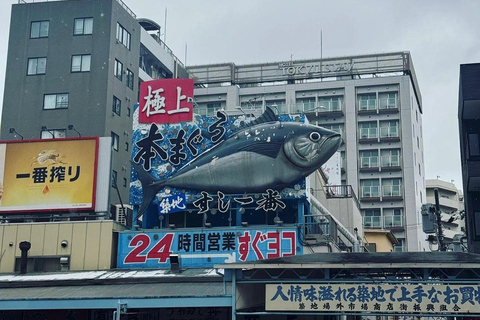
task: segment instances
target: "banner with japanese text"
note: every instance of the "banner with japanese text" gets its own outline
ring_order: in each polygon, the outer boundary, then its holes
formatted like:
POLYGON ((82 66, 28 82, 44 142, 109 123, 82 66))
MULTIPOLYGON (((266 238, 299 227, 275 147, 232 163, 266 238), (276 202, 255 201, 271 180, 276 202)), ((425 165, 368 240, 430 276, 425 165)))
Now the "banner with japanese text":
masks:
POLYGON ((337 312, 390 313, 455 314, 480 314, 480 284, 452 284, 448 285, 432 283, 424 284, 417 284, 399 283, 395 284, 377 283, 354 283, 350 284, 266 284, 266 311, 292 311, 337 312))
POLYGON ((161 124, 187 122, 192 121, 193 117, 193 103, 194 79, 160 79, 143 82, 140 85, 140 107, 139 122, 144 123, 156 123, 161 124))
POLYGON ((261 260, 302 254, 302 248, 297 239, 297 232, 295 228, 236 229, 186 231, 176 230, 169 232, 148 232, 144 233, 134 232, 119 232, 119 238, 117 268, 170 268, 169 258, 171 254, 178 254, 182 268, 195 267, 211 267, 216 264, 261 260))
POLYGON ((69 209, 82 210, 94 209, 94 201, 97 158, 98 138, 78 138, 76 139, 58 139, 9 142, 1 145, 0 151, 1 155, 0 169, 2 173, 0 179, 3 189, 0 202, 0 212, 5 212, 51 210, 65 210, 69 209))

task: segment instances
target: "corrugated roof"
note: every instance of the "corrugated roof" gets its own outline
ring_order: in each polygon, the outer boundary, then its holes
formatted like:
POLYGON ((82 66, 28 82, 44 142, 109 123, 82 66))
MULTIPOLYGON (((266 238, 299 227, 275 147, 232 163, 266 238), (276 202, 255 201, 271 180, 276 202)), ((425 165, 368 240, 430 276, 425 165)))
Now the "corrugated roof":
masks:
MULTIPOLYGON (((72 286, 46 286, 26 287, 0 288, 0 301, 21 300, 51 300, 80 299, 146 299, 176 297, 186 298, 193 297, 212 297, 225 296, 224 287, 223 282, 199 282, 195 283, 152 283, 130 284, 96 285, 72 286)), ((227 292, 231 292, 231 286, 227 286, 227 292)))
POLYGON ((387 253, 328 253, 308 254, 271 259, 240 263, 215 265, 217 267, 228 269, 259 268, 305 268, 328 267, 339 267, 360 268, 376 266, 389 267, 426 267, 431 266, 435 267, 446 266, 453 268, 473 267, 480 268, 480 255, 478 254, 455 252, 389 252, 387 253))

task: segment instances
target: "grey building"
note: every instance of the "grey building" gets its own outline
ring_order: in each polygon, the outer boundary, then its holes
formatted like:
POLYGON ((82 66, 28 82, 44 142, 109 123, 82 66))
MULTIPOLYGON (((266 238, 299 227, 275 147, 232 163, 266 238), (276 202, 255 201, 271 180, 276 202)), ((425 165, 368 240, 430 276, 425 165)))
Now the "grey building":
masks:
POLYGON ((120 0, 81 0, 26 3, 22 2, 12 5, 12 9, 2 119, 1 140, 53 138, 85 136, 112 137, 112 185, 109 192, 111 205, 128 204, 130 165, 132 117, 134 105, 138 99, 139 82, 159 78, 185 77, 186 73, 182 64, 159 38, 160 28, 154 21, 139 18, 120 0), (114 179, 119 192, 114 187, 114 179))
POLYGON ((411 57, 407 51, 385 54, 264 63, 252 65, 219 64, 187 67, 188 72, 195 78, 195 113, 212 115, 220 108, 231 114, 259 115, 267 105, 281 113, 305 113, 309 121, 342 134, 344 142, 340 148, 342 162, 341 185, 350 186, 359 199, 365 228, 392 230, 399 243, 395 251, 419 251, 428 250, 421 224, 421 204, 425 202, 425 190, 422 121, 422 100, 411 57))
POLYGON ((468 244, 468 251, 474 253, 480 253, 480 119, 480 63, 466 64, 460 65, 459 98, 458 112, 460 137, 464 201, 466 220, 466 229, 468 244))

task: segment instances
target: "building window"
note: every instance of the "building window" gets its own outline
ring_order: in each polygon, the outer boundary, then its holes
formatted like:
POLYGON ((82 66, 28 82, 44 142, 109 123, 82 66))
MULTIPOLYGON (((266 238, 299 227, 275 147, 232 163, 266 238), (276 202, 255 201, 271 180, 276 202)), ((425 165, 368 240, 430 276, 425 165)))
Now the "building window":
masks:
POLYGON ((48 139, 61 138, 65 138, 66 136, 66 130, 64 129, 47 129, 41 131, 41 139, 48 139))
POLYGON ((28 66, 27 75, 36 75, 45 74, 46 70, 46 59, 47 58, 44 57, 40 58, 29 58, 28 61, 28 66))
POLYGON ((318 100, 318 107, 319 105, 318 111, 340 111, 343 103, 343 96, 336 96, 334 97, 320 97, 318 100))
POLYGON ((307 112, 311 112, 315 111, 315 98, 305 98, 303 99, 299 99, 299 103, 297 103, 297 110, 300 111, 307 112))
POLYGON ((30 38, 44 38, 48 37, 49 31, 49 21, 37 21, 31 23, 31 31, 30 38))
POLYGON ((379 180, 377 179, 370 179, 366 180, 361 180, 361 197, 379 197, 379 180))
POLYGON ((209 116, 215 116, 217 111, 221 109, 221 102, 209 102, 205 104, 205 103, 200 104, 199 106, 195 108, 195 113, 202 115, 209 116))
POLYGON ((376 94, 359 94, 358 96, 358 100, 359 110, 363 111, 370 110, 376 110, 376 94))
POLYGON ((402 211, 404 211, 400 208, 385 208, 383 209, 384 227, 386 228, 399 227, 403 227, 404 223, 403 222, 403 215, 402 211))
POLYGON ((125 151, 128 151, 129 149, 129 143, 127 142, 125 142, 125 151))
POLYGON ((114 170, 112 170, 111 181, 111 185, 113 188, 117 188, 117 172, 114 170))
POLYGON ((401 252, 406 251, 405 244, 405 240, 403 239, 397 239, 399 244, 394 246, 394 252, 401 252))
POLYGON ((127 87, 128 87, 133 90, 134 82, 134 74, 131 70, 127 69, 126 74, 126 83, 127 87))
POLYGON ((359 122, 360 139, 367 139, 378 138, 378 127, 377 122, 359 122))
POLYGON ((119 117, 121 114, 121 100, 114 96, 113 95, 113 99, 112 112, 118 115, 119 117))
POLYGON ((131 114, 131 110, 130 107, 127 107, 126 109, 127 115, 129 118, 131 114))
POLYGON ((123 187, 127 187, 127 179, 125 178, 123 178, 123 187))
POLYGON ((390 149, 388 150, 381 150, 381 166, 384 167, 399 167, 400 165, 400 149, 390 149))
POLYGON ((68 94, 69 93, 64 93, 62 94, 48 94, 44 95, 44 109, 61 109, 68 108, 69 103, 68 94))
POLYGON ((362 210, 363 220, 363 224, 365 228, 381 228, 381 214, 380 209, 365 209, 367 210, 362 210))
POLYGON ((397 119, 393 121, 380 121, 380 138, 388 138, 399 137, 398 123, 397 119))
POLYGON ((476 133, 469 133, 468 136, 468 141, 469 153, 470 157, 476 157, 480 156, 480 143, 479 145, 480 139, 480 134, 476 133))
POLYGON ((91 56, 92 55, 88 54, 86 55, 74 55, 72 56, 71 67, 71 72, 90 72, 91 56))
POLYGON ((93 30, 93 18, 76 18, 78 19, 74 19, 74 35, 88 35, 92 34, 93 30))
POLYGON ((397 92, 390 92, 386 93, 379 93, 379 109, 393 109, 397 108, 397 92))
POLYGON ((376 168, 379 166, 378 163, 378 150, 367 150, 363 151, 360 151, 360 164, 361 168, 372 168, 372 167, 376 168))
POLYGON ((123 72, 123 64, 119 61, 116 59, 115 58, 114 75, 115 77, 121 81, 122 80, 123 72))
POLYGON ((395 179, 382 179, 382 196, 387 197, 397 197, 401 196, 401 181, 400 177, 395 179))
POLYGON ((116 133, 112 132, 111 131, 112 145, 113 150, 118 151, 119 143, 119 137, 116 133))
POLYGON ((121 25, 117 22, 116 39, 121 43, 128 49, 130 50, 131 42, 131 34, 121 25))

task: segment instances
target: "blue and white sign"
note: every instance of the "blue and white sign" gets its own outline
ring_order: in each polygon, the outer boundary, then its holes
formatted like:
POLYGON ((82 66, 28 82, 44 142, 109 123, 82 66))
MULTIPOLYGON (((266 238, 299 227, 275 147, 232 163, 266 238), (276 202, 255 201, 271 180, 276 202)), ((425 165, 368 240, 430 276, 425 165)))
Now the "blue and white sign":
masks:
POLYGON ((216 264, 261 260, 302 254, 303 250, 297 239, 297 230, 293 228, 248 229, 244 228, 239 229, 185 231, 157 232, 120 232, 119 237, 117 268, 170 268, 169 258, 171 254, 179 254, 181 267, 211 267, 216 264))
POLYGON ((180 193, 172 196, 163 197, 159 204, 159 213, 160 215, 164 215, 176 212, 186 210, 187 206, 186 198, 184 193, 180 193))

